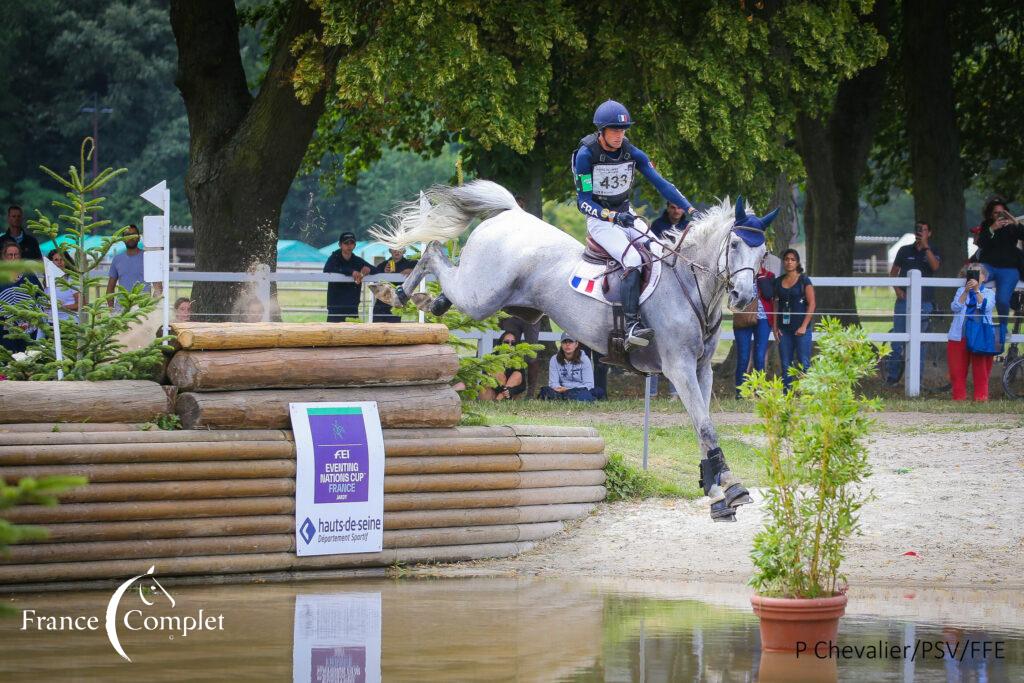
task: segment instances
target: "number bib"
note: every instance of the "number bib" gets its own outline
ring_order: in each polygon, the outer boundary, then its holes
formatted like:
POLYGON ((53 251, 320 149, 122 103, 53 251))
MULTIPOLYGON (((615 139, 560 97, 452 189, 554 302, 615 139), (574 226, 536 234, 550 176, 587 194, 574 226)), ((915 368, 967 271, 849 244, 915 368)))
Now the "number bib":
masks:
POLYGON ((596 164, 593 168, 593 195, 610 197, 620 195, 628 191, 632 187, 634 166, 634 162, 625 162, 618 164, 596 164))

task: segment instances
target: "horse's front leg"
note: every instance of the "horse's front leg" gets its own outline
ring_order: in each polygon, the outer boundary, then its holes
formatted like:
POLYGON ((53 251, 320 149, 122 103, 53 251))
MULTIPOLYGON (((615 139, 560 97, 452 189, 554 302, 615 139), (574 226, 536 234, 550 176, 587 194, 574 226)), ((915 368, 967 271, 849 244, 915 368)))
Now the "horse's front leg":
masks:
MULTIPOLYGON (((433 272, 432 267, 434 243, 430 242, 414 268, 401 285, 396 288, 391 282, 385 281, 372 282, 369 286, 374 296, 379 300, 393 307, 403 307, 410 299, 422 299, 423 295, 418 295, 414 292, 424 277, 433 272)), ((417 306, 422 308, 424 302, 417 300, 417 306)))
MULTIPOLYGON (((719 484, 725 493, 726 499, 730 507, 735 508, 752 502, 749 492, 732 473, 726 462, 721 448, 716 443, 715 447, 706 452, 705 460, 701 464, 708 462, 713 474, 716 470, 719 484)), ((706 344, 704 356, 698 363, 697 373, 704 403, 710 419, 710 406, 713 388, 713 369, 711 361, 717 342, 717 334, 715 338, 706 344)))
POLYGON ((665 367, 664 372, 676 387, 680 398, 692 420, 703 458, 700 462, 700 476, 699 483, 710 500, 710 514, 714 521, 735 521, 736 506, 751 502, 748 491, 734 478, 725 461, 724 454, 719 446, 717 433, 712 422, 702 386, 704 371, 703 367, 694 362, 692 366, 686 368, 686 361, 677 360, 665 367))

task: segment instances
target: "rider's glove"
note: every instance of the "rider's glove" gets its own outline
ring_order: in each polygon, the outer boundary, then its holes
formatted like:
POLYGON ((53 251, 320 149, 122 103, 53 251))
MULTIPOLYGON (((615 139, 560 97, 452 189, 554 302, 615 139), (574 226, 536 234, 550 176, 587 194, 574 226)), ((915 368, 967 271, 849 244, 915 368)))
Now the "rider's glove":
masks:
POLYGON ((622 211, 615 214, 613 221, 615 224, 625 228, 633 228, 635 219, 635 216, 629 212, 622 211))

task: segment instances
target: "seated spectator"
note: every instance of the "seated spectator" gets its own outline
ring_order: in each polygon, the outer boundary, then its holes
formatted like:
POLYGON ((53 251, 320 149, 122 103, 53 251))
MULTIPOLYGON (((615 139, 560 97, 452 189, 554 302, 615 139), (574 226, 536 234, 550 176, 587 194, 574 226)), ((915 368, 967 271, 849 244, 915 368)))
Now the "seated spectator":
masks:
MULTIPOLYGON (((125 229, 124 236, 125 251, 114 256, 111 263, 106 291, 108 295, 113 294, 118 286, 130 291, 138 284, 143 284, 143 291, 151 292, 150 284, 144 281, 144 260, 143 251, 138 248, 140 240, 140 233, 138 227, 134 225, 130 225, 125 229)), ((115 302, 112 297, 107 303, 111 308, 115 307, 115 302)))
MULTIPOLYGON (((77 314, 81 306, 79 293, 55 283, 56 287, 56 296, 58 304, 58 318, 64 320, 70 319, 77 314)), ((56 249, 50 250, 47 256, 55 266, 66 271, 67 267, 67 263, 62 253, 56 249)))
POLYGON ((789 371, 795 360, 803 370, 810 365, 812 346, 812 329, 811 324, 815 308, 815 298, 813 285, 809 277, 803 274, 799 253, 793 249, 787 249, 782 256, 784 274, 774 279, 774 295, 773 306, 774 310, 773 329, 779 348, 782 374, 784 386, 788 392, 792 380, 789 371))
POLYGON ((355 235, 351 232, 343 232, 339 238, 339 248, 330 255, 323 268, 323 272, 351 276, 354 282, 329 282, 327 289, 327 322, 344 322, 347 317, 357 317, 360 298, 362 277, 372 272, 372 265, 353 253, 356 245, 355 235))
MULTIPOLYGON (((494 388, 488 387, 481 389, 478 396, 479 400, 510 400, 521 396, 526 388, 524 373, 521 369, 507 368, 496 374, 495 378, 498 382, 498 387, 494 388)), ((519 343, 518 335, 506 331, 499 340, 499 344, 513 346, 519 343)))
MULTIPOLYGON (((405 257, 404 249, 390 249, 391 257, 378 265, 374 270, 374 274, 396 274, 406 275, 410 274, 416 265, 416 261, 405 257)), ((373 322, 401 322, 401 316, 393 314, 390 306, 382 301, 375 300, 373 312, 373 322)))
POLYGON ((736 398, 740 398, 740 391, 751 360, 751 346, 753 346, 753 365, 755 370, 764 370, 771 330, 770 318, 773 311, 774 286, 775 274, 762 265, 756 277, 757 295, 754 310, 735 315, 733 324, 737 354, 735 377, 736 398))
POLYGON ((604 391, 595 387, 592 363, 587 355, 581 350, 578 342, 566 333, 562 333, 559 352, 551 358, 549 364, 549 384, 541 389, 538 398, 545 400, 573 400, 591 402, 605 397, 604 391))
POLYGON ((1024 268, 1024 254, 1018 246, 1024 238, 1024 228, 1008 211, 1004 200, 995 196, 987 202, 983 211, 983 220, 975 240, 978 250, 975 256, 978 262, 984 264, 990 282, 994 283, 997 309, 999 316, 1000 341, 1005 342, 1008 328, 1008 320, 1011 298, 1024 268))
POLYGON ((189 322, 191 315, 191 307, 192 301, 187 297, 179 297, 174 303, 174 322, 189 322))
MULTIPOLYGON (((42 290, 42 286, 36 276, 30 273, 9 273, 10 279, 0 283, 0 304, 18 305, 33 302, 33 297, 21 287, 29 282, 42 290)), ((0 313, 0 345, 12 353, 24 352, 28 345, 25 340, 8 337, 5 323, 10 322, 10 317, 0 313)), ((18 244, 12 241, 2 242, 2 260, 7 261, 17 261, 22 259, 22 251, 18 244)), ((15 321, 18 327, 34 339, 39 331, 26 321, 19 322, 15 321)))
POLYGON ((958 289, 953 298, 951 308, 954 315, 948 334, 947 349, 947 360, 953 400, 958 401, 966 400, 967 394, 966 386, 968 367, 972 370, 975 401, 987 401, 989 379, 994 360, 994 355, 975 353, 968 346, 965 331, 966 321, 969 316, 980 315, 985 324, 993 325, 993 312, 997 299, 996 292, 984 285, 988 276, 985 265, 970 264, 961 271, 967 282, 958 289))
POLYGON ((34 260, 43 261, 38 240, 24 229, 23 222, 23 209, 19 206, 13 205, 7 208, 7 231, 0 238, 0 243, 7 241, 15 242, 21 249, 23 258, 27 260, 34 260))
POLYGON ((684 215, 684 208, 667 201, 666 207, 662 215, 651 224, 651 231, 655 236, 660 238, 666 231, 685 228, 686 221, 684 215))

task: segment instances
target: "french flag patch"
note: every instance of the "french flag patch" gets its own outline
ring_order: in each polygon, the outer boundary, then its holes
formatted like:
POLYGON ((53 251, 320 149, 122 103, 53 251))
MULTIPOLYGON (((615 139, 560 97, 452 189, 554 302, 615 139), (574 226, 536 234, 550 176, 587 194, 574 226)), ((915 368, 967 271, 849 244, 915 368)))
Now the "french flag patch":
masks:
POLYGON ((620 123, 624 123, 628 122, 628 115, 626 114, 618 114, 617 116, 618 120, 620 123))
POLYGON ((572 278, 571 284, 572 288, 578 291, 589 294, 593 292, 596 281, 582 278, 577 276, 572 278))

